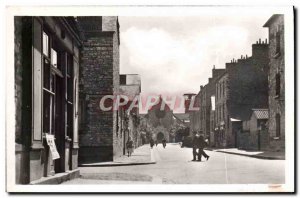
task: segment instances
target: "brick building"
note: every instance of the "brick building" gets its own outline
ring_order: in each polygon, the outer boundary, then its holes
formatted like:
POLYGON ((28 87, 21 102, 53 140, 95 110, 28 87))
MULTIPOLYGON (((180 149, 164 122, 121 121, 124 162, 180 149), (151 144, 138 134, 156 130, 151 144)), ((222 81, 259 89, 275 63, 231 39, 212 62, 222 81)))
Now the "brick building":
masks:
POLYGON ((252 45, 252 57, 241 56, 241 59, 231 61, 230 63, 226 63, 226 73, 222 76, 221 76, 216 84, 216 125, 217 133, 219 133, 221 138, 220 146, 225 147, 239 147, 237 137, 239 136, 236 134, 242 131, 242 121, 251 119, 252 109, 257 108, 268 108, 268 75, 269 69, 268 46, 267 41, 258 41, 252 45))
POLYGON ((119 127, 121 128, 120 130, 124 132, 123 141, 123 154, 125 154, 126 153, 125 148, 126 143, 125 145, 124 143, 128 140, 129 135, 132 139, 135 147, 142 145, 141 135, 139 130, 138 127, 140 121, 139 110, 139 98, 141 90, 141 80, 139 75, 137 74, 124 74, 120 75, 120 94, 125 96, 128 97, 129 101, 127 105, 122 109, 120 109, 121 113, 121 119, 119 127), (136 107, 129 109, 130 105, 133 105, 136 104, 136 107))
POLYGON ((43 177, 47 177, 60 173, 79 175, 77 170, 78 146, 78 84, 79 62, 80 57, 79 50, 81 43, 75 18, 71 17, 21 17, 15 17, 14 23, 15 27, 15 88, 16 116, 15 142, 16 184, 23 184, 34 183, 43 177), (57 153, 52 151, 53 145, 56 145, 57 153))
POLYGON ((285 64, 284 59, 285 55, 284 48, 284 15, 275 14, 265 23, 263 27, 267 27, 269 30, 269 57, 270 61, 269 80, 269 118, 268 127, 270 139, 270 150, 285 150, 285 77, 285 64))
POLYGON ((200 90, 198 94, 197 94, 195 98, 197 107, 199 107, 199 111, 196 111, 190 112, 190 116, 191 124, 190 123, 191 130, 196 131, 200 131, 204 136, 210 140, 209 142, 212 142, 211 138, 214 138, 210 136, 213 135, 213 131, 214 127, 210 125, 212 124, 211 123, 212 115, 214 118, 214 112, 212 112, 212 100, 211 98, 215 96, 216 82, 217 81, 219 76, 223 74, 225 71, 225 69, 215 69, 215 66, 212 70, 212 76, 209 80, 208 84, 204 86, 200 86, 200 90), (213 115, 210 114, 213 113, 213 115))
POLYGON ((226 129, 228 129, 229 123, 228 118, 227 120, 229 113, 227 107, 228 97, 229 93, 228 92, 228 74, 226 71, 223 75, 219 76, 219 77, 216 83, 216 90, 215 88, 216 93, 215 98, 215 130, 215 137, 214 137, 216 144, 217 147, 225 147, 227 146, 226 141, 227 140, 226 135, 226 129))
POLYGON ((77 17, 83 43, 81 51, 80 74, 79 88, 80 94, 80 122, 79 137, 80 141, 79 158, 80 163, 86 162, 103 161, 111 161, 116 157, 122 155, 124 145, 123 138, 123 132, 119 126, 121 121, 121 114, 119 109, 108 111, 100 110, 99 103, 103 96, 110 95, 117 95, 120 91, 119 60, 119 46, 120 42, 119 35, 119 28, 118 17, 111 16, 109 17, 77 17))

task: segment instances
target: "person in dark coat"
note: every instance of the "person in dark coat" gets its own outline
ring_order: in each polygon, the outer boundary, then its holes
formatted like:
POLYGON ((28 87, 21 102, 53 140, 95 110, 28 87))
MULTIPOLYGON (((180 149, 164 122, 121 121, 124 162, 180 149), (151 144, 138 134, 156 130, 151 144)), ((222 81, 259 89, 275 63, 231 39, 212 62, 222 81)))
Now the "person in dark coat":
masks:
POLYGON ((205 152, 203 149, 207 146, 207 143, 205 141, 203 136, 201 136, 199 137, 198 148, 198 160, 201 161, 202 155, 203 155, 208 161, 209 157, 205 152))
POLYGON ((154 141, 151 137, 150 142, 150 146, 152 149, 154 145, 154 141))
POLYGON ((162 141, 162 144, 165 149, 166 146, 166 141, 165 137, 162 141))
POLYGON ((208 160, 209 158, 209 156, 205 153, 203 149, 205 148, 206 144, 206 143, 203 136, 201 136, 197 133, 194 137, 192 142, 193 148, 193 160, 191 161, 196 161, 198 156, 198 161, 201 161, 202 155, 208 160))
MULTIPOLYGON (((198 159, 196 159, 198 154, 197 150, 199 147, 200 138, 198 133, 196 134, 195 135, 192 141, 193 153, 193 160, 191 161, 195 161, 198 159)), ((198 157, 199 159, 199 156, 198 157)))
POLYGON ((131 137, 129 137, 127 143, 126 141, 127 154, 128 152, 128 157, 130 157, 133 152, 133 141, 131 137))

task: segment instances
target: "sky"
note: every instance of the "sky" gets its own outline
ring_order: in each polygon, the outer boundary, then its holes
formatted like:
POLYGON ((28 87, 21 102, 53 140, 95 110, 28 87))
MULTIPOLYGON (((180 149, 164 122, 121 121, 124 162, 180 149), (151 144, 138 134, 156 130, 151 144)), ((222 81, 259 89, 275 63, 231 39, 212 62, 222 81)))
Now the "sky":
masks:
POLYGON ((251 56, 251 45, 260 39, 265 40, 268 36, 268 29, 262 27, 271 16, 270 14, 264 13, 249 15, 234 16, 227 13, 221 13, 217 15, 156 17, 155 16, 149 17, 142 16, 137 17, 125 16, 119 17, 121 42, 120 47, 120 70, 122 74, 132 73, 141 75, 142 91, 142 97, 150 94, 174 96, 180 96, 186 93, 198 93, 200 89, 200 85, 204 85, 208 83, 208 79, 212 74, 212 68, 225 68, 225 63, 246 55, 251 56))

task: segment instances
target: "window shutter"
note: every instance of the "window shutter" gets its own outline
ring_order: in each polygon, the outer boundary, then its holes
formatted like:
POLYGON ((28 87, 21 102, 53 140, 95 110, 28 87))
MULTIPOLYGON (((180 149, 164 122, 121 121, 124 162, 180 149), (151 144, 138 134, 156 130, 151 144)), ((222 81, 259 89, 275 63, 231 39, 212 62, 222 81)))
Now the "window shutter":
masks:
POLYGON ((32 147, 40 146, 42 142, 42 85, 43 87, 42 78, 42 26, 38 19, 34 18, 33 19, 33 60, 33 69, 32 74, 33 72, 32 78, 33 96, 33 133, 32 137, 33 143, 32 147))

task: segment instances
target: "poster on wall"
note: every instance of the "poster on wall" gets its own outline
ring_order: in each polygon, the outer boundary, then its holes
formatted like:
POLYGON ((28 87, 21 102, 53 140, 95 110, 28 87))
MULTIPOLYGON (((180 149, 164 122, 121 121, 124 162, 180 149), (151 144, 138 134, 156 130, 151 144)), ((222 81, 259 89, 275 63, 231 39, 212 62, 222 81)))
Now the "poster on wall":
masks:
POLYGON ((53 160, 61 158, 60 157, 60 156, 58 152, 55 144, 55 140, 54 135, 46 134, 46 139, 48 147, 49 146, 51 154, 53 160))

